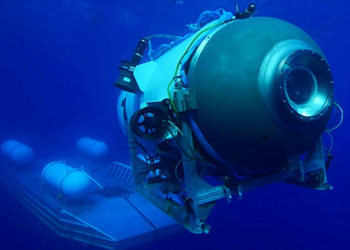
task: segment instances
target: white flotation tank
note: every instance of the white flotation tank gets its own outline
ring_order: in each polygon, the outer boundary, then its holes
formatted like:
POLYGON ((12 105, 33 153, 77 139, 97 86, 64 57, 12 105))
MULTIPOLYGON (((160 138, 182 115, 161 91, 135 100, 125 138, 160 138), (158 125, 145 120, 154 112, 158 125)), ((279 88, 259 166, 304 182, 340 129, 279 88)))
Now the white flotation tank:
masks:
POLYGON ((105 143, 91 139, 92 138, 83 137, 77 141, 76 146, 79 150, 83 152, 96 158, 100 158, 107 154, 108 150, 108 146, 105 143))
POLYGON ((89 177, 85 173, 79 169, 75 169, 69 166, 63 161, 58 161, 56 162, 52 162, 45 166, 42 172, 42 177, 44 182, 55 188, 64 194, 72 198, 80 198, 87 194, 90 188, 91 181, 89 177))
POLYGON ((22 143, 15 140, 10 139, 1 144, 1 149, 2 153, 8 157, 13 161, 17 163, 24 164, 30 163, 33 159, 34 157, 34 153, 32 149, 28 146, 22 143))

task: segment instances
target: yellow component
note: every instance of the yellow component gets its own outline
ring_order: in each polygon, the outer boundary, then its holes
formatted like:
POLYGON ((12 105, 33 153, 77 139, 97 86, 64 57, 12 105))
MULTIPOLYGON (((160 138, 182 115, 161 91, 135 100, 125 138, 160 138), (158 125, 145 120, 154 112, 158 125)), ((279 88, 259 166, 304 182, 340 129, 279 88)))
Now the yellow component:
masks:
POLYGON ((200 31, 194 38, 182 56, 177 64, 175 72, 173 78, 172 78, 167 86, 167 91, 170 103, 176 114, 176 117, 178 117, 178 113, 175 105, 172 99, 170 91, 170 87, 172 83, 176 78, 176 75, 180 66, 182 60, 199 36, 208 30, 221 25, 226 23, 225 22, 221 22, 221 23, 216 24, 209 27, 200 31))

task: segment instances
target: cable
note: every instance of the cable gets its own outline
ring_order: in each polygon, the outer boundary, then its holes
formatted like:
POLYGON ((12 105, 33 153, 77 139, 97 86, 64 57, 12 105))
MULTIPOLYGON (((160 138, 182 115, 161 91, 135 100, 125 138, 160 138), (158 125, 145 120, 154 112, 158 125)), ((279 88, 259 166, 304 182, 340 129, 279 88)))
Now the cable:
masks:
POLYGON ((180 159, 175 167, 175 175, 179 182, 185 183, 184 182, 184 181, 179 178, 177 172, 178 167, 183 160, 181 159, 180 159))
POLYGON ((193 154, 193 157, 188 155, 187 153, 183 148, 181 144, 177 141, 176 137, 170 129, 169 128, 167 129, 170 134, 171 134, 175 141, 178 146, 183 153, 184 154, 191 160, 195 161, 196 160, 193 154))
POLYGON ((181 36, 170 35, 166 34, 153 34, 155 35, 151 35, 145 38, 148 40, 149 40, 153 38, 166 38, 170 39, 175 40, 182 38, 181 36))
MULTIPOLYGON (((197 157, 196 156, 196 152, 194 152, 193 148, 192 148, 187 140, 186 139, 186 143, 188 147, 191 151, 193 156, 192 159, 197 160, 203 164, 204 166, 206 163, 208 162, 206 162, 201 159, 197 157)), ((169 121, 168 121, 170 124, 171 125, 185 138, 185 135, 183 133, 173 122, 169 121)))
POLYGON ((185 56, 191 47, 195 42, 199 36, 203 34, 205 32, 213 28, 221 25, 226 23, 226 20, 225 22, 221 22, 217 24, 215 24, 207 28, 200 31, 194 38, 189 45, 184 53, 179 60, 176 67, 173 78, 172 78, 167 86, 167 92, 171 105, 175 112, 177 117, 178 117, 178 114, 177 109, 172 99, 170 91, 170 87, 173 81, 174 81, 178 78, 176 76, 180 66, 182 60, 185 56))
MULTIPOLYGON (((339 128, 343 121, 344 115, 343 110, 340 105, 336 102, 334 102, 334 105, 339 109, 340 113, 340 120, 338 124, 333 128, 327 129, 325 129, 325 132, 329 135, 330 139, 330 143, 331 143, 330 147, 326 153, 328 155, 330 154, 333 148, 334 142, 333 137, 330 132, 331 132, 337 129, 338 128, 339 128)), ((334 123, 334 122, 330 125, 332 126, 334 123)))
POLYGON ((330 143, 331 143, 330 147, 327 152, 326 154, 328 154, 326 155, 330 154, 333 148, 333 137, 329 131, 327 130, 324 131, 329 135, 330 139, 330 143))
POLYGON ((341 115, 339 123, 333 128, 324 130, 327 132, 330 132, 335 130, 342 124, 344 116, 343 111, 343 110, 340 105, 336 102, 334 102, 334 104, 340 111, 341 115))
POLYGON ((339 119, 339 114, 340 112, 338 108, 335 109, 335 114, 333 116, 332 122, 329 124, 327 124, 326 130, 332 128, 334 125, 339 119))
POLYGON ((184 136, 183 132, 172 122, 170 120, 166 121, 173 126, 182 136, 184 136))
MULTIPOLYGON (((189 158, 197 163, 202 165, 203 167, 202 174, 204 174, 205 167, 209 166, 209 167, 213 168, 217 168, 209 162, 204 159, 199 153, 194 151, 187 140, 186 141, 188 148, 191 150, 193 157, 189 157, 189 155, 187 154, 176 140, 173 134, 169 131, 173 137, 178 146, 183 153, 189 158)), ((185 138, 184 134, 183 133, 173 122, 169 121, 166 122, 168 122, 185 138)))

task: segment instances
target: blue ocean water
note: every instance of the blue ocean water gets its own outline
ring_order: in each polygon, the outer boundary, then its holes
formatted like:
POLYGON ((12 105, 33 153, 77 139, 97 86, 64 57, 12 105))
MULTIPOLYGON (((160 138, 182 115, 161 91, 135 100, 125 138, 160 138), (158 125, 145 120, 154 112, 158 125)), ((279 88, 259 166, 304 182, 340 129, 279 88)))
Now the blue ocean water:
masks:
MULTIPOLYGON (((12 137, 19 137, 28 144, 35 145, 39 157, 56 154, 69 154, 70 150, 67 145, 75 144, 75 135, 83 133, 104 141, 110 146, 109 160, 128 161, 127 141, 120 129, 116 114, 117 99, 119 90, 112 85, 118 75, 120 60, 129 59, 140 37, 156 33, 167 33, 184 36, 187 32, 186 24, 193 23, 203 11, 221 8, 234 12, 236 4, 244 8, 251 2, 244 0, 184 0, 184 4, 176 4, 171 0, 115 0, 67 0, 55 1, 33 0, 1 0, 0 8, 0 142, 12 137), (51 151, 47 145, 54 145, 60 152, 51 151)), ((242 200, 235 199, 228 205, 224 199, 219 201, 207 222, 213 227, 208 235, 193 235, 186 231, 140 246, 135 249, 191 249, 195 248, 210 249, 305 249, 350 249, 350 192, 349 149, 349 121, 346 114, 349 109, 348 65, 347 61, 349 54, 348 42, 350 30, 346 10, 349 4, 344 0, 299 1, 273 0, 256 1, 259 16, 270 16, 285 20, 303 29, 318 43, 326 56, 332 69, 335 83, 335 100, 344 108, 345 115, 343 125, 334 132, 334 159, 328 173, 329 182, 335 187, 331 191, 316 191, 280 183, 247 192, 242 200)), ((98 249, 59 237, 4 191, 0 188, 1 199, 0 204, 0 249, 98 249)))

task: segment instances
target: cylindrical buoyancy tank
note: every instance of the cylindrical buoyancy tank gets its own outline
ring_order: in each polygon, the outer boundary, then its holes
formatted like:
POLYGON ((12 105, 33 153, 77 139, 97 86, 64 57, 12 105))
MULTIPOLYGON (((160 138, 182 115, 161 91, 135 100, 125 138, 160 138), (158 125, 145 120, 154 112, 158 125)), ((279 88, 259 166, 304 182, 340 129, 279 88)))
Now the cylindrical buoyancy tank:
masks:
POLYGON ((108 147, 105 143, 91 139, 92 138, 82 137, 77 141, 76 146, 79 150, 83 152, 96 158, 100 158, 106 155, 108 151, 108 147))
POLYGON ((56 162, 52 162, 46 165, 42 172, 43 181, 61 192, 71 198, 80 198, 87 194, 89 190, 91 182, 90 178, 84 173, 81 170, 72 168, 62 161, 58 161, 56 162))
POLYGON ((207 37, 192 56, 188 70, 188 85, 191 91, 196 92, 198 108, 195 117, 198 127, 208 142, 222 158, 234 165, 241 166, 248 170, 255 170, 259 171, 282 168, 287 166, 289 157, 302 154, 313 145, 323 132, 330 117, 333 101, 333 78, 327 61, 323 53, 313 39, 300 29, 289 23, 278 19, 265 17, 257 17, 231 22, 207 37))
POLYGON ((30 163, 33 159, 34 157, 34 153, 32 149, 30 147, 15 140, 10 139, 1 144, 1 149, 3 153, 3 154, 10 158, 13 161, 17 163, 24 164, 30 163))

